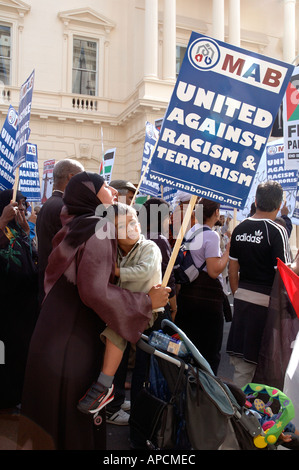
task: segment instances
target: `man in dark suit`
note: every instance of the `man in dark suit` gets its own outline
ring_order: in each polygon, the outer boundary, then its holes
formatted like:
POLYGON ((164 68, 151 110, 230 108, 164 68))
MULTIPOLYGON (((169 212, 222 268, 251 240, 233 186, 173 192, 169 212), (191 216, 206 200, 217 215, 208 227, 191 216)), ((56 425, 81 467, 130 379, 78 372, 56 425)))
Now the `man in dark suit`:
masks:
POLYGON ((84 167, 78 161, 70 159, 65 159, 56 162, 53 172, 53 190, 52 195, 43 205, 37 216, 36 225, 36 229, 38 245, 39 287, 39 300, 41 305, 44 295, 44 274, 48 261, 48 257, 52 250, 52 240, 56 233, 61 229, 62 225, 60 217, 61 210, 63 206, 63 202, 62 198, 64 190, 69 180, 76 174, 84 170, 84 167))

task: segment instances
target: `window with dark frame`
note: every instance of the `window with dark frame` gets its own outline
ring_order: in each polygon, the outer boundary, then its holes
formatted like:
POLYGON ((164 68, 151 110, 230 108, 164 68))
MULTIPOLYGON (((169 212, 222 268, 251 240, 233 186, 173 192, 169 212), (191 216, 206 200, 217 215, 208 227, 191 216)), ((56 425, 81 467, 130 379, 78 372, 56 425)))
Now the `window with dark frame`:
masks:
POLYGON ((10 85, 11 79, 11 27, 6 25, 0 24, 0 82, 4 83, 4 85, 10 85))
POLYGON ((178 76, 180 69, 187 47, 186 46, 176 45, 176 77, 178 76))
POLYGON ((97 42, 88 39, 74 38, 73 41, 73 58, 72 81, 72 93, 94 96, 97 94, 97 77, 98 73, 97 66, 97 55, 98 46, 97 42))

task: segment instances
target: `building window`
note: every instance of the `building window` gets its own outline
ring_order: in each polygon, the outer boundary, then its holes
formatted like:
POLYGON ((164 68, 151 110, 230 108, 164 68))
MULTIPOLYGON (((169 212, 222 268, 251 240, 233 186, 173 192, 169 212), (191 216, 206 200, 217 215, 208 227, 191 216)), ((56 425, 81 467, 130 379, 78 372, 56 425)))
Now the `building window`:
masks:
POLYGON ((182 46, 178 45, 176 47, 176 76, 178 76, 182 62, 187 48, 186 46, 182 46))
POLYGON ((0 24, 0 81, 6 85, 10 85, 11 79, 11 27, 0 24))
POLYGON ((91 95, 95 97, 97 88, 97 77, 98 73, 97 68, 97 49, 98 47, 97 42, 86 39, 74 38, 73 41, 73 58, 72 81, 72 93, 78 94, 91 95))

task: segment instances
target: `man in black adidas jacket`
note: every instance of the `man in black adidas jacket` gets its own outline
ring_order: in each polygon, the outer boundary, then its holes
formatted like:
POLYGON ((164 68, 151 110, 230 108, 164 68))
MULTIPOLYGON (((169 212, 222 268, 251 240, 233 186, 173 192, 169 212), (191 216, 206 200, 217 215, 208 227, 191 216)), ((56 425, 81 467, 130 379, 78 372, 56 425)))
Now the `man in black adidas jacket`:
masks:
POLYGON ((277 258, 281 259, 285 264, 290 265, 292 261, 287 230, 275 221, 281 206, 283 195, 282 185, 274 181, 269 181, 259 185, 256 192, 256 210, 255 214, 241 222, 232 232, 229 261, 229 279, 232 292, 234 296, 234 313, 227 344, 227 350, 234 368, 234 383, 241 387, 252 381, 255 372, 269 304, 271 290, 276 270, 277 258))

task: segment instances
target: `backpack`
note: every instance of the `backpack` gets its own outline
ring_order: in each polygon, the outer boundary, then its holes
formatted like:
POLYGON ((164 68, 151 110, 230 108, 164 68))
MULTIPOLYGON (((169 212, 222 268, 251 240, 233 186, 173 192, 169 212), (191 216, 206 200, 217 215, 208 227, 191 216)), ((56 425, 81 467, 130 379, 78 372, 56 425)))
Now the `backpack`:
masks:
POLYGON ((206 266, 206 261, 198 268, 195 266, 190 250, 188 249, 188 245, 195 237, 198 233, 209 230, 211 229, 207 227, 201 227, 193 233, 191 237, 187 240, 184 238, 176 259, 173 269, 176 283, 179 284, 189 284, 195 280, 198 276, 200 271, 206 266))

